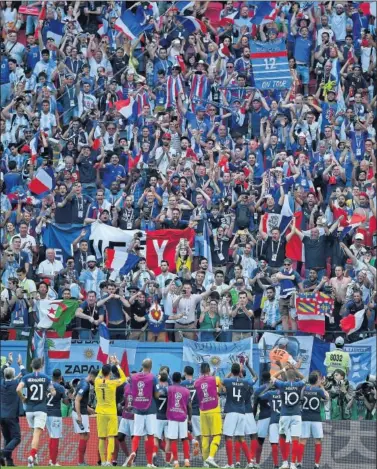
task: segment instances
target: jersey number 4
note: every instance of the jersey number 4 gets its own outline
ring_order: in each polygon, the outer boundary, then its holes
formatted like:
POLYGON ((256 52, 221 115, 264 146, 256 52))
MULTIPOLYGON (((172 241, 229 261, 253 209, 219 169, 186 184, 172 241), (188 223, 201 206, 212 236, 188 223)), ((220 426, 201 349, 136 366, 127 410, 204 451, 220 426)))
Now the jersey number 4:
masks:
POLYGON ((232 397, 237 400, 238 403, 240 401, 242 397, 241 393, 241 389, 237 388, 233 388, 233 390, 232 397))

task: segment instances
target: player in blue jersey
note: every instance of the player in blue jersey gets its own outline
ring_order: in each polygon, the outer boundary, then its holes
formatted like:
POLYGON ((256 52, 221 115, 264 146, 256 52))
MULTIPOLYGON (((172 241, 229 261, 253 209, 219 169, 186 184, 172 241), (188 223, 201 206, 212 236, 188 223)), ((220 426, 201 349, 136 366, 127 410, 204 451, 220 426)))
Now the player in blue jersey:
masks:
MULTIPOLYGON (((152 461, 155 466, 155 461, 159 447, 164 450, 166 449, 164 445, 166 437, 166 433, 168 422, 166 414, 167 408, 167 398, 168 380, 169 378, 167 372, 160 372, 159 381, 156 387, 160 395, 157 401, 156 425, 155 428, 155 444, 152 461)), ((171 452, 167 450, 166 455, 166 462, 168 465, 171 461, 171 452)))
MULTIPOLYGON (((264 385, 262 392, 259 393, 258 399, 262 402, 268 403, 270 410, 269 424, 268 431, 269 439, 271 446, 272 457, 275 469, 278 469, 279 459, 278 451, 279 435, 279 424, 281 404, 281 397, 279 389, 275 387, 271 388, 272 384, 271 382, 268 386, 264 385)), ((288 434, 286 437, 286 443, 290 439, 288 434)))
POLYGON ((191 398, 192 417, 191 418, 191 433, 193 437, 192 443, 193 449, 193 456, 197 456, 199 454, 200 448, 201 429, 200 426, 200 414, 199 403, 195 387, 194 373, 194 369, 190 366, 186 366, 184 369, 184 374, 185 378, 182 382, 181 385, 189 389, 191 398))
POLYGON ((315 441, 315 468, 319 468, 322 450, 323 430, 321 412, 321 403, 329 400, 329 394, 324 389, 321 382, 321 378, 318 372, 313 372, 309 375, 308 384, 304 389, 302 395, 302 428, 300 442, 300 449, 297 467, 301 467, 306 444, 308 438, 313 437, 315 441))
POLYGON ((296 463, 300 446, 299 439, 301 435, 301 393, 302 389, 305 385, 304 376, 291 365, 287 364, 286 367, 279 371, 271 380, 280 391, 282 403, 281 408, 281 416, 279 422, 279 441, 283 462, 282 469, 289 469, 288 455, 289 448, 285 442, 290 435, 292 442, 292 446, 291 469, 296 469, 296 463), (285 372, 287 380, 283 381, 276 378, 285 372))
POLYGON ((90 385, 94 385, 95 378, 96 378, 99 370, 92 370, 86 378, 81 379, 76 388, 75 395, 74 408, 72 411, 72 416, 75 433, 80 435, 78 450, 78 465, 86 465, 84 459, 90 430, 89 425, 89 413, 95 413, 88 405, 89 403, 90 385))
POLYGON ((37 462, 36 457, 39 445, 40 437, 46 425, 47 417, 47 397, 48 393, 55 397, 56 391, 49 377, 45 374, 41 372, 43 364, 41 359, 35 358, 31 362, 32 369, 32 373, 26 374, 17 387, 17 393, 25 406, 26 415, 29 427, 33 429, 33 435, 30 454, 28 458, 28 467, 34 467, 34 462, 37 462), (22 392, 26 388, 26 397, 22 392))
POLYGON ((254 467, 251 463, 250 454, 246 443, 244 439, 245 433, 245 404, 250 388, 248 381, 244 379, 241 371, 241 367, 239 363, 233 363, 231 369, 231 376, 222 380, 222 387, 225 391, 226 395, 226 400, 224 409, 225 417, 223 428, 223 433, 226 440, 226 450, 228 463, 225 467, 229 468, 233 466, 233 438, 240 442, 248 463, 248 467, 254 467))
MULTIPOLYGON (((252 402, 253 396, 253 388, 258 379, 258 376, 250 366, 247 357, 246 359, 245 366, 249 371, 253 379, 248 379, 247 381, 249 385, 245 401, 245 435, 250 437, 251 440, 250 445, 250 458, 253 463, 257 463, 258 447, 257 430, 257 426, 254 415, 253 410, 252 402)), ((246 377, 246 371, 242 369, 243 376, 246 377)), ((237 456, 237 449, 236 454, 237 456)))
POLYGON ((52 376, 52 384, 56 391, 55 396, 48 392, 47 399, 47 419, 46 426, 50 437, 49 444, 49 450, 50 458, 49 465, 53 466, 57 465, 57 460, 59 448, 59 439, 62 438, 62 430, 63 426, 62 422, 61 405, 62 399, 65 404, 69 404, 65 389, 61 384, 62 380, 61 369, 54 369, 52 376))
POLYGON ((256 457, 256 462, 259 464, 262 452, 264 442, 268 435, 269 431, 271 409, 268 401, 264 399, 259 399, 260 394, 265 391, 270 381, 271 376, 269 371, 264 371, 261 376, 263 384, 255 390, 254 395, 254 402, 253 413, 256 417, 258 414, 257 429, 257 439, 258 443, 256 457))

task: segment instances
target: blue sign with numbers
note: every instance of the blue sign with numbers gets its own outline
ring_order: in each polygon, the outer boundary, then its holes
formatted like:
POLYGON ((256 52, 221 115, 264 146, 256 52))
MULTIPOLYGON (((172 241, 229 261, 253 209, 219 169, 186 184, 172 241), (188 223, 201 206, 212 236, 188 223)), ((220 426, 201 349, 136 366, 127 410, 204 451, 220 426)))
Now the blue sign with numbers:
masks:
POLYGON ((282 40, 277 40, 272 43, 268 42, 250 41, 252 65, 255 87, 260 90, 275 89, 290 89, 292 82, 292 77, 289 69, 287 52, 285 42, 282 40))

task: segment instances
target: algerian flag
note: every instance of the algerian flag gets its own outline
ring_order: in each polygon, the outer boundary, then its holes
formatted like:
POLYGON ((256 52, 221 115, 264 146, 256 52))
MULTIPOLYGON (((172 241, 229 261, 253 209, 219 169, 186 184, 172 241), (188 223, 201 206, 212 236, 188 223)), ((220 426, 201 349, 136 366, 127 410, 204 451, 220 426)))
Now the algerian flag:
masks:
POLYGON ((67 326, 72 320, 79 305, 79 301, 75 300, 39 300, 37 303, 37 308, 39 316, 38 328, 49 329, 54 329, 61 338, 63 336, 67 326))

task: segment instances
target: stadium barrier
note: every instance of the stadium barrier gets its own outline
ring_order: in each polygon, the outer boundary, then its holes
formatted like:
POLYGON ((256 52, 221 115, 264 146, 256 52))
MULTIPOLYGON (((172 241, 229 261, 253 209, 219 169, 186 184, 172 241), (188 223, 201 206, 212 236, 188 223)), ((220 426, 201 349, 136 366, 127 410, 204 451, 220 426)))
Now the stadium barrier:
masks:
MULTIPOLYGON (((323 423, 324 435, 321 467, 325 469, 371 469, 376 467, 376 421, 327 421, 323 423)), ((63 466, 76 466, 78 462, 78 435, 74 434, 72 419, 68 417, 63 419, 63 436, 60 442, 59 450, 58 463, 63 466)), ((22 417, 20 421, 21 427, 21 442, 14 454, 14 463, 19 466, 25 466, 31 445, 32 433, 28 426, 26 418, 22 417)), ((98 459, 98 445, 96 419, 94 415, 90 420, 90 437, 87 448, 86 461, 89 465, 97 465, 98 459)), ((47 466, 49 460, 47 431, 44 431, 38 453, 39 462, 40 466, 47 466)), ((271 456, 270 445, 266 439, 263 449, 261 464, 262 469, 274 468, 271 456)), ((303 467, 314 467, 314 446, 312 438, 307 445, 303 463, 303 467)), ((224 441, 224 437, 215 460, 223 467, 227 462, 224 441)), ((144 449, 142 443, 135 462, 135 466, 146 466, 144 449)), ((202 457, 194 457, 191 461, 192 467, 202 467, 202 457)), ((118 456, 118 466, 122 465, 126 459, 121 449, 118 456)), ((158 465, 164 467, 163 453, 159 452, 158 465)), ((179 459, 183 464, 183 455, 180 450, 179 459)), ((242 460, 242 467, 246 467, 246 461, 242 460)), ((130 449, 130 441, 128 440, 127 445, 130 449)))

